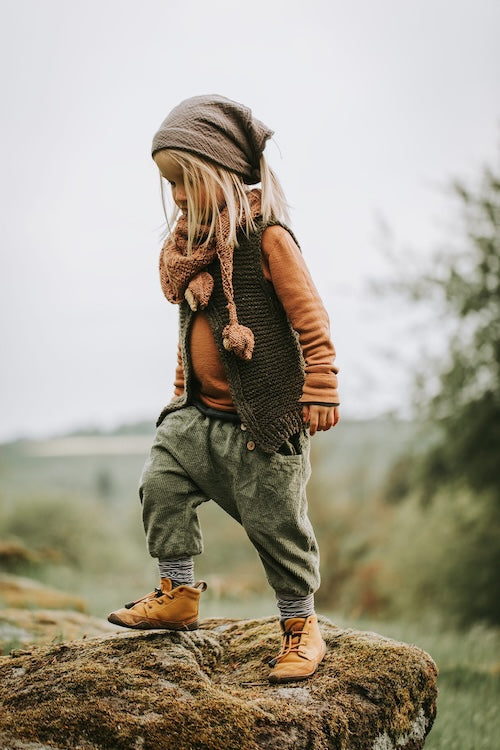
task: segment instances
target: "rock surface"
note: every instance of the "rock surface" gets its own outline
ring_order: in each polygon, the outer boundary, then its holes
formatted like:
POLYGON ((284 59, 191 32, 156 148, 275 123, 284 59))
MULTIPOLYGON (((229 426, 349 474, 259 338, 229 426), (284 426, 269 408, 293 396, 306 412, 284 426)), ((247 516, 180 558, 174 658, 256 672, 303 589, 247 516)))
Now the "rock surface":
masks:
POLYGON ((306 750, 420 750, 432 725, 436 708, 436 664, 420 649, 371 633, 340 629, 321 618, 320 625, 329 650, 317 673, 309 681, 272 686, 267 679, 267 660, 276 655, 280 639, 276 617, 250 621, 215 619, 203 621, 200 629, 191 633, 156 631, 130 631, 48 647, 34 647, 0 658, 0 748, 22 750, 227 750, 259 750, 263 749, 306 750))

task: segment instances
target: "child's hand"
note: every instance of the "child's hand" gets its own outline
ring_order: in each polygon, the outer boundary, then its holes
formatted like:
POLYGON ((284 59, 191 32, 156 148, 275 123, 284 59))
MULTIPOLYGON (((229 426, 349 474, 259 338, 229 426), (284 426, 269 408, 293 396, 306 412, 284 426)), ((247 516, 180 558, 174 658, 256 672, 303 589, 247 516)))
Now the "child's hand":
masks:
POLYGON ((340 412, 339 407, 317 405, 313 404, 304 406, 302 411, 304 423, 309 423, 309 431, 311 436, 318 431, 325 431, 336 425, 340 417, 340 412))

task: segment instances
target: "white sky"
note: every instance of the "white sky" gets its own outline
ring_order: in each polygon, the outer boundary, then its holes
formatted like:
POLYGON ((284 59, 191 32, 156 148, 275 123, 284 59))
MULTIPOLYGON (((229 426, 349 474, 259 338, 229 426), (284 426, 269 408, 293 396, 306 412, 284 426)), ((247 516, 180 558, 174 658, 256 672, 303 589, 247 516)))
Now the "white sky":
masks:
POLYGON ((1 305, 0 441, 24 435, 39 436, 90 424, 107 427, 129 420, 154 418, 171 395, 177 333, 177 310, 162 297, 157 271, 162 215, 156 168, 150 157, 151 138, 165 116, 180 100, 199 93, 219 93, 247 104, 276 134, 266 150, 292 206, 292 225, 328 310, 341 369, 341 392, 344 416, 371 416, 407 404, 409 375, 397 362, 388 362, 383 353, 389 345, 411 353, 405 308, 388 310, 381 301, 365 296, 366 279, 387 272, 376 246, 377 216, 385 217, 404 248, 410 245, 425 252, 441 238, 453 207, 442 191, 454 176, 470 178, 496 157, 500 122, 500 3, 496 0, 319 0, 297 1, 149 0, 1 0, 0 63, 3 114, 1 129, 1 305))

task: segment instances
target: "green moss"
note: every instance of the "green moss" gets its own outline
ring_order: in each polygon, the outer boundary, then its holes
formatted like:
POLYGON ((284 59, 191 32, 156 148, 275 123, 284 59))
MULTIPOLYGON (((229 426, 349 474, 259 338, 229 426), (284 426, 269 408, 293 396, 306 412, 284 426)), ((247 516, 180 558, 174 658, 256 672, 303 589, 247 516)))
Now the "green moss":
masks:
POLYGON ((321 626, 330 651, 311 680, 282 687, 268 683, 268 660, 275 655, 281 642, 276 618, 252 621, 206 620, 200 630, 191 633, 133 632, 40 648, 27 653, 0 659, 0 732, 26 740, 46 742, 55 747, 160 750, 256 750, 260 748, 366 750, 383 731, 394 740, 408 732, 422 709, 427 718, 429 731, 435 713, 436 671, 432 659, 419 649, 371 634, 338 629, 324 620, 321 626))

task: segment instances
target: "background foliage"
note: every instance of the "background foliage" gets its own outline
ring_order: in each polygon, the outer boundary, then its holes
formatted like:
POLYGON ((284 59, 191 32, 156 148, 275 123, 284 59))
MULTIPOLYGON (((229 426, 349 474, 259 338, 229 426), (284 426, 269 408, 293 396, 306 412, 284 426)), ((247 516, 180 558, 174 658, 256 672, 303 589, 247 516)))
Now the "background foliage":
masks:
POLYGON ((481 621, 500 624, 500 601, 498 595, 498 574, 500 564, 500 170, 485 168, 477 185, 471 188, 459 182, 453 184, 453 193, 459 204, 456 231, 446 246, 434 255, 426 271, 418 277, 400 278, 396 287, 416 304, 430 306, 432 322, 446 332, 439 356, 424 362, 424 368, 419 374, 420 440, 394 465, 385 489, 388 498, 404 504, 394 518, 393 554, 403 569, 417 570, 416 559, 421 558, 421 567, 404 590, 412 602, 427 598, 438 603, 439 609, 463 624, 481 621), (411 534, 413 543, 405 547, 396 541, 411 534))

